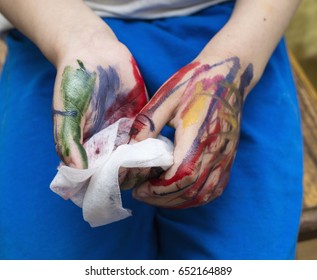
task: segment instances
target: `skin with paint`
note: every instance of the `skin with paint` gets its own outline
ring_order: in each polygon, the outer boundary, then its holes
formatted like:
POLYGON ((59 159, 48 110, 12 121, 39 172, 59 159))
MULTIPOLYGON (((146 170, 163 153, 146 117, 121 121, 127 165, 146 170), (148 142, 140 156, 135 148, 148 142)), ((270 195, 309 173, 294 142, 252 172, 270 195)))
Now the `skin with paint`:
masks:
POLYGON ((144 83, 135 61, 131 55, 127 54, 127 61, 124 63, 96 65, 94 66, 90 63, 88 69, 84 60, 77 60, 77 66, 68 65, 64 68, 60 78, 59 90, 55 92, 53 113, 54 123, 54 136, 56 144, 56 150, 63 162, 68 165, 79 168, 88 168, 88 161, 86 153, 83 147, 83 143, 96 133, 123 117, 132 118, 141 110, 148 100, 144 83))
POLYGON ((152 178, 134 190, 135 197, 152 204, 165 207, 184 208, 205 204, 221 194, 228 181, 232 164, 236 153, 240 130, 241 112, 245 96, 253 77, 253 64, 248 64, 245 68, 241 68, 239 57, 233 57, 210 64, 205 64, 197 60, 181 69, 175 74, 160 88, 156 94, 137 116, 130 133, 132 139, 138 141, 148 137, 155 137, 166 123, 176 128, 174 156, 174 165, 158 178, 152 178))
POLYGON ((84 167, 87 167, 88 163, 86 154, 84 149, 80 142, 81 140, 81 130, 80 125, 82 116, 86 113, 91 100, 96 80, 96 73, 89 73, 85 68, 82 62, 78 61, 79 66, 78 70, 68 65, 64 70, 61 85, 61 94, 63 101, 64 111, 56 110, 53 109, 54 118, 61 118, 62 125, 59 130, 55 132, 55 137, 57 143, 59 143, 56 147, 58 153, 61 157, 64 160, 69 157, 72 151, 71 145, 73 141, 80 154, 84 167))
MULTIPOLYGON (((157 92, 155 96, 142 110, 137 116, 131 131, 131 141, 138 141, 157 135, 165 123, 176 128, 174 159, 174 165, 164 173, 159 170, 130 170, 124 187, 138 186, 134 192, 134 197, 147 203, 165 207, 188 207, 204 204, 220 194, 226 184, 237 147, 243 102, 247 95, 260 78, 270 57, 286 29, 301 0, 236 0, 234 9, 230 18, 224 26, 206 45, 196 59, 173 75, 157 92)), ((64 163, 71 166, 81 168, 87 167, 87 160, 81 145, 85 140, 105 126, 121 117, 134 117, 146 102, 146 95, 143 81, 129 51, 119 42, 109 26, 87 7, 84 1, 74 0, 48 0, 44 1, 28 0, 0 0, 0 10, 17 28, 31 39, 57 68, 53 105, 55 139, 57 150, 64 163)))

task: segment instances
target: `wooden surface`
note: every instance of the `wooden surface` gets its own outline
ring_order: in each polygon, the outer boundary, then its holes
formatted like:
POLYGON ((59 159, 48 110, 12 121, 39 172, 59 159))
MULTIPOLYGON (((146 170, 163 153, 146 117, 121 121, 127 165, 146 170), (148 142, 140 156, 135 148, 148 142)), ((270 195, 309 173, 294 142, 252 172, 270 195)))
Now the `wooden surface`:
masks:
POLYGON ((299 237, 300 241, 313 238, 317 238, 317 94, 309 79, 307 77, 301 66, 290 51, 291 64, 293 69, 297 87, 297 91, 301 109, 302 117, 302 126, 304 145, 304 180, 303 178, 304 188, 303 213, 301 219, 301 227, 299 237))
POLYGON ((317 207, 317 137, 317 94, 307 77, 298 63, 294 56, 290 52, 290 56, 296 82, 299 101, 300 103, 302 115, 302 125, 304 145, 304 166, 305 170, 304 175, 304 208, 308 208, 317 207))
POLYGON ((317 260, 317 239, 312 239, 308 240, 300 242, 297 243, 296 258, 298 260, 317 260))
POLYGON ((309 77, 310 81, 314 86, 317 90, 317 30, 317 16, 316 18, 317 10, 317 0, 302 0, 300 6, 290 24, 286 33, 286 37, 288 46, 293 52, 298 60, 301 66, 304 70, 306 75, 309 77))
POLYGON ((1 71, 3 64, 5 60, 6 52, 7 54, 7 49, 5 44, 1 39, 0 41, 0 71, 1 71))
POLYGON ((302 214, 301 221, 300 233, 299 234, 298 241, 303 241, 311 239, 317 239, 317 207, 312 207, 314 208, 305 208, 302 214))

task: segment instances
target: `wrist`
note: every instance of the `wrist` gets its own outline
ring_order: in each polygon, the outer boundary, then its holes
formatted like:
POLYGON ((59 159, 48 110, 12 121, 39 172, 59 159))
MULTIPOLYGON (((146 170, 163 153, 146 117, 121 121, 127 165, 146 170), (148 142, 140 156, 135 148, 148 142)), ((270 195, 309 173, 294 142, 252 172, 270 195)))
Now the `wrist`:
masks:
POLYGON ((70 27, 68 31, 65 31, 59 35, 53 44, 43 49, 43 52, 50 61, 57 67, 61 65, 66 60, 73 58, 77 59, 81 57, 88 57, 93 56, 100 51, 105 51, 105 47, 110 46, 119 42, 115 35, 112 31, 107 24, 102 21, 98 23, 93 23, 80 27, 78 26, 70 27))
POLYGON ((258 52, 256 54, 248 48, 252 48, 247 41, 245 41, 237 36, 233 33, 229 32, 229 30, 222 30, 208 43, 198 56, 197 60, 204 64, 214 64, 218 62, 226 60, 233 57, 237 57, 239 61, 241 75, 251 63, 253 67, 253 77, 249 86, 249 90, 253 88, 262 76, 264 70, 268 60, 258 52))
POLYGON ((19 30, 37 45, 44 55, 49 60, 56 66, 61 57, 69 50, 74 50, 76 46, 85 48, 90 46, 91 42, 96 36, 101 34, 109 40, 116 40, 115 36, 109 27, 104 23, 102 19, 91 10, 84 1, 74 0, 48 0, 44 1, 30 0, 12 0, 8 1, 1 1, 1 13, 19 30))

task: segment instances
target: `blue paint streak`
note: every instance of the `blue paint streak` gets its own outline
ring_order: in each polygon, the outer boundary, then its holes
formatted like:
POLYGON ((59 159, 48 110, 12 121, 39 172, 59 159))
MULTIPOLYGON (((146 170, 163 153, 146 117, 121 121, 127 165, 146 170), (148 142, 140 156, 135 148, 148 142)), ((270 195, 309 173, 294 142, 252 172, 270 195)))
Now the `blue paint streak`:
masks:
POLYGON ((53 109, 53 114, 64 116, 77 117, 78 113, 78 112, 74 110, 68 111, 61 111, 53 109))
POLYGON ((90 130, 89 134, 93 135, 103 129, 106 121, 104 118, 105 114, 115 101, 117 95, 120 88, 120 79, 118 74, 116 70, 112 67, 104 68, 99 65, 97 69, 99 78, 99 85, 96 93, 95 91, 92 98, 93 118, 93 126, 90 130))

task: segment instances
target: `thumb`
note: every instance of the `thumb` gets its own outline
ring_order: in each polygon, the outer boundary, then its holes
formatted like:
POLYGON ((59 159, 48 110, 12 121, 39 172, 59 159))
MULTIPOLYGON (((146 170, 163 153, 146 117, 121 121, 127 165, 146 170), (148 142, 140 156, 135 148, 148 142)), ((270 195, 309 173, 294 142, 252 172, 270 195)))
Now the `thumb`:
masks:
POLYGON ((160 132, 165 124, 169 123, 170 119, 171 119, 176 106, 173 102, 169 102, 168 100, 162 104, 154 110, 151 109, 155 103, 155 99, 152 100, 144 107, 136 117, 132 125, 130 132, 130 142, 140 141, 144 140, 148 138, 153 138, 157 137, 160 132))
POLYGON ((179 105, 182 94, 188 82, 190 77, 187 76, 198 65, 198 61, 193 63, 186 65, 177 72, 165 83, 161 87, 147 104, 136 117, 130 132, 130 141, 140 141, 152 137, 156 137, 160 132, 165 124, 169 123, 172 124, 171 120, 173 119, 175 110, 179 105), (185 79, 186 75, 187 79, 185 79))
MULTIPOLYGON (((173 98, 169 97, 164 90, 164 85, 163 85, 144 108, 143 108, 135 118, 130 131, 130 138, 129 143, 132 144, 144 140, 148 138, 156 138, 165 124, 169 122, 172 117, 174 112, 177 105, 173 98)), ((128 189, 136 187, 140 185, 146 181, 150 175, 151 171, 151 168, 132 168, 127 172, 125 177, 120 186, 121 189, 128 189)))
POLYGON ((54 95, 54 107, 53 111, 54 125, 54 135, 56 146, 56 150, 62 161, 67 165, 78 168, 87 168, 88 166, 87 156, 85 150, 82 145, 83 141, 83 128, 85 120, 85 116, 92 97, 96 79, 96 73, 87 71, 84 65, 81 61, 78 61, 79 67, 66 66, 63 72, 59 86, 54 95))
POLYGON ((66 112, 55 110, 53 111, 54 117, 54 134, 56 151, 60 158, 66 165, 71 167, 84 169, 88 167, 88 162, 86 153, 84 148, 82 145, 82 130, 79 123, 77 123, 75 117, 70 115, 65 115, 66 112))
MULTIPOLYGON (((169 124, 173 127, 173 120, 180 102, 181 96, 188 81, 188 78, 184 80, 185 76, 197 65, 194 63, 186 66, 177 72, 165 83, 162 86, 136 117, 132 125, 130 132, 130 139, 129 143, 138 142, 150 138, 156 138, 165 124, 169 124)), ((131 169, 127 174, 125 180, 121 186, 121 187, 126 189, 129 188, 137 187, 149 177, 153 175, 149 168, 141 171, 131 169)))

